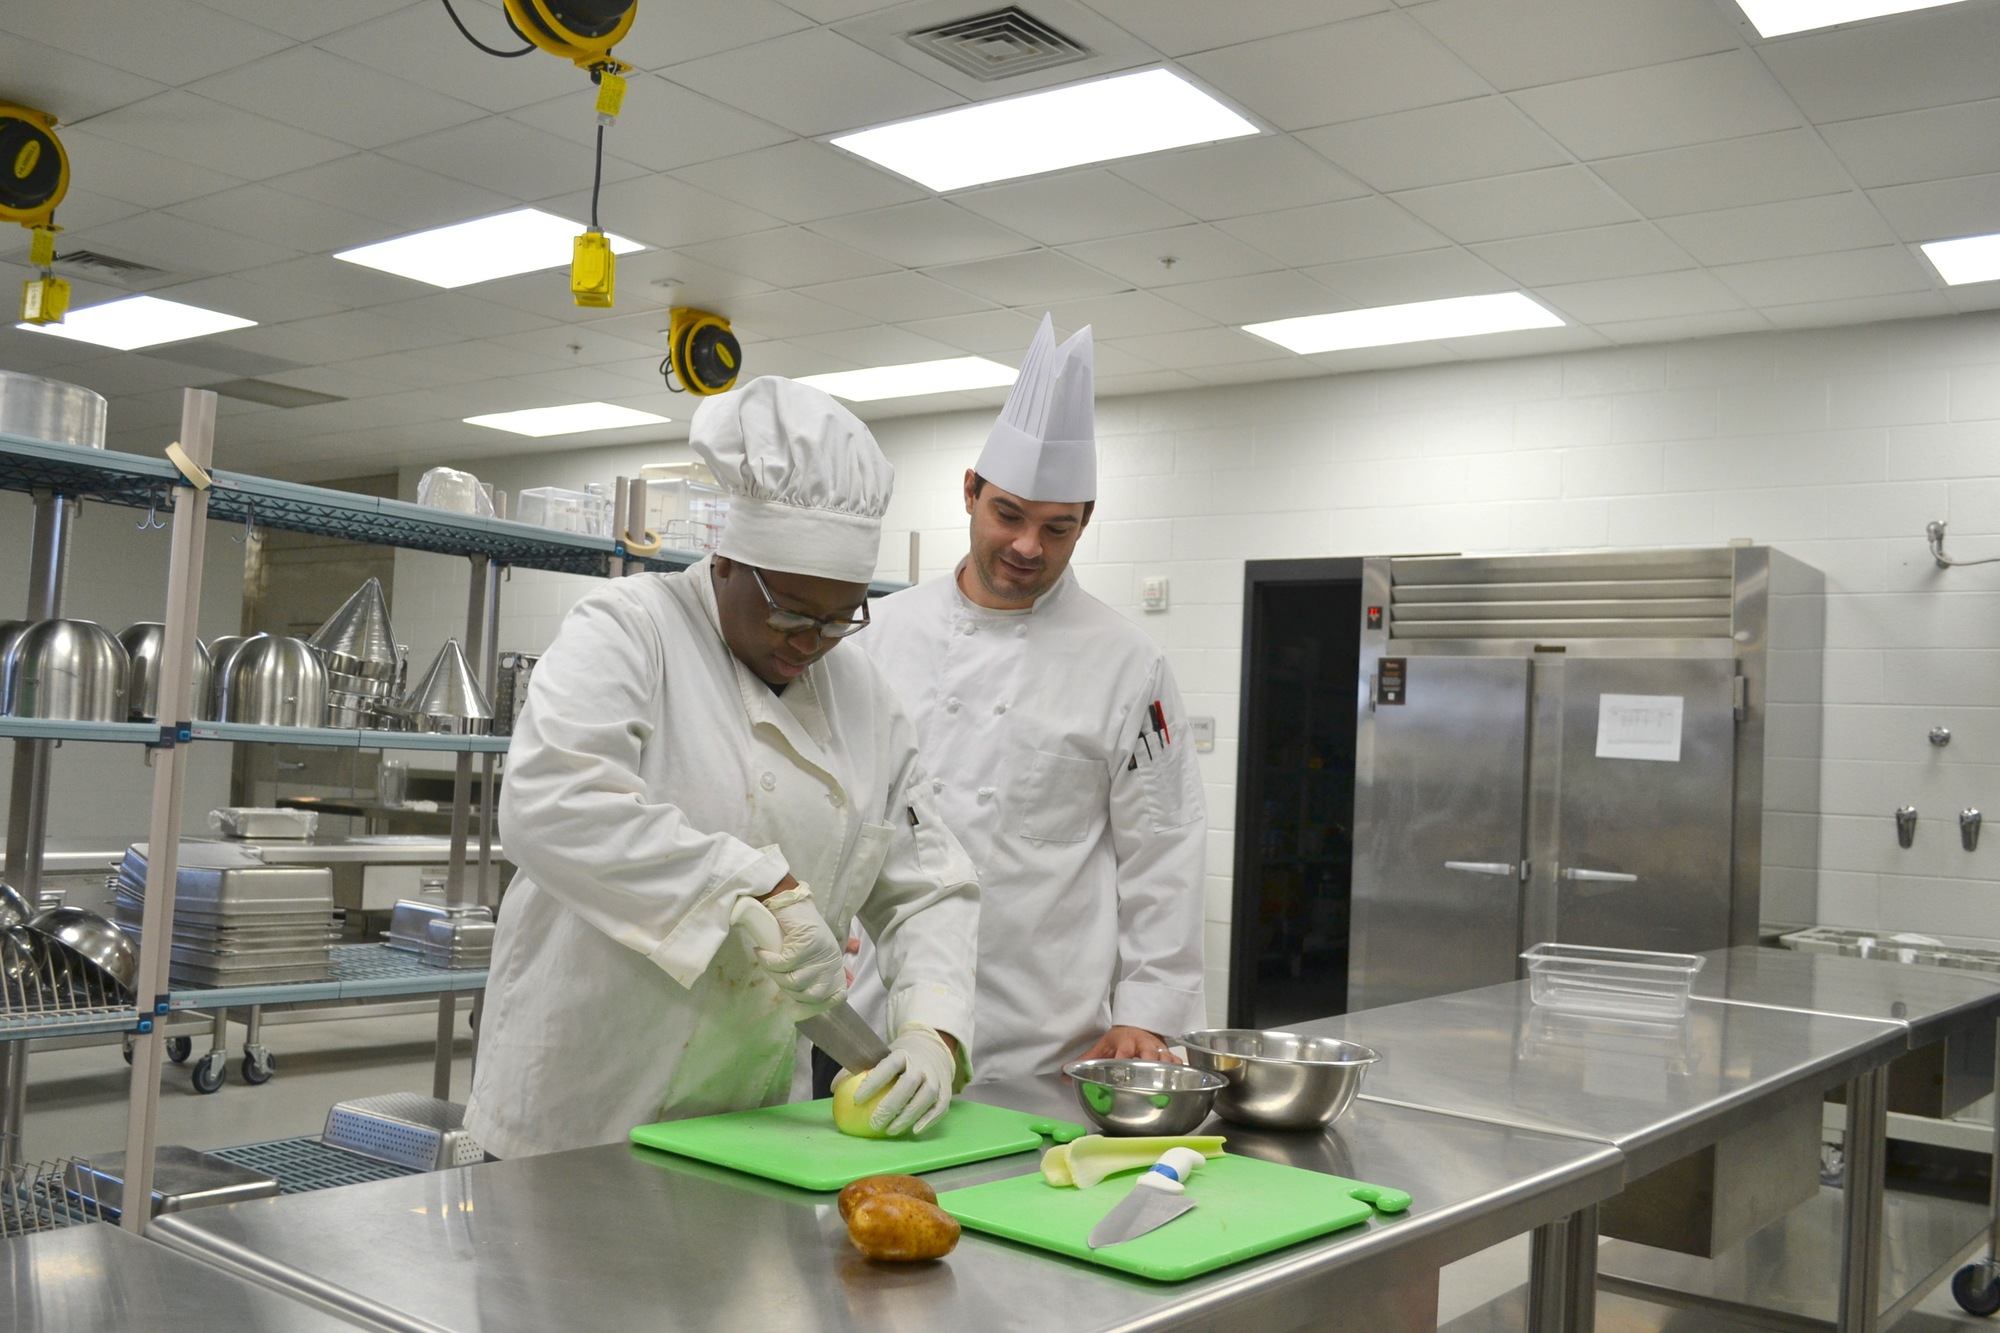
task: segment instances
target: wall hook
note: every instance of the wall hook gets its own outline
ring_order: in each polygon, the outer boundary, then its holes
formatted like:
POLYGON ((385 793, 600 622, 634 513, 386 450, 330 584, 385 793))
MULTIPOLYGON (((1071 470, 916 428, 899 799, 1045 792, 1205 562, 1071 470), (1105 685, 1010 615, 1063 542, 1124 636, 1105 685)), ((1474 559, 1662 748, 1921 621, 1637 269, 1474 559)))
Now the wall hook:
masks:
POLYGON ((158 518, 161 497, 156 491, 152 497, 147 514, 136 526, 138 531, 161 530, 165 529, 168 525, 164 519, 158 518))
POLYGON ((1902 848, 1907 849, 1913 846, 1918 820, 1918 809, 1913 806, 1906 806, 1898 809, 1895 814, 1898 843, 1902 848))
POLYGON ((257 534, 255 518, 254 501, 246 505, 244 532, 242 536, 229 539, 235 544, 247 546, 256 540, 257 534))

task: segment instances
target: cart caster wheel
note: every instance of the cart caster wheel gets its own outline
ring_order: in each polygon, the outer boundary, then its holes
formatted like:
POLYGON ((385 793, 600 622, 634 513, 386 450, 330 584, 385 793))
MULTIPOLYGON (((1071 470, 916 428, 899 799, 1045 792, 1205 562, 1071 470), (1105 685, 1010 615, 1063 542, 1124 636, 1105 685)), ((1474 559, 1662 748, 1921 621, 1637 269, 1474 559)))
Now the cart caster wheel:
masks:
MULTIPOLYGON (((176 1064, 185 1064, 192 1054, 192 1037, 169 1037, 166 1041, 166 1054, 170 1061, 176 1064)), ((128 1063, 130 1058, 130 1046, 127 1050, 128 1063)))
POLYGON ((226 1058, 216 1053, 205 1057, 194 1065, 191 1072, 191 1083, 196 1092, 204 1095, 213 1094, 224 1085, 226 1074, 226 1058))
POLYGON ((134 1046, 132 1041, 128 1038, 123 1043, 123 1059, 126 1064, 131 1065, 134 1059, 134 1046))
POLYGON ((250 1085, 261 1085, 269 1081, 275 1072, 276 1064, 275 1057, 267 1052, 259 1056, 246 1051, 241 1062, 241 1073, 245 1082, 250 1085))
POLYGON ((1954 1276, 1951 1286, 1952 1293, 1958 1304, 1968 1313, 1982 1317, 1989 1317, 2000 1311, 2000 1280, 1986 1264, 1974 1263, 1961 1268, 1954 1276))

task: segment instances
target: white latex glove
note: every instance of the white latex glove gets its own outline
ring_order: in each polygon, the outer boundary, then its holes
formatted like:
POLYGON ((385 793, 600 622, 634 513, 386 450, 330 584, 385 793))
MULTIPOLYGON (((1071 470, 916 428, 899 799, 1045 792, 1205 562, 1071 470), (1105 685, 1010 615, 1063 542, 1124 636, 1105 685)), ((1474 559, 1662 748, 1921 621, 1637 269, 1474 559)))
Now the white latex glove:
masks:
POLYGON ((775 983, 810 1013, 821 1011, 844 997, 846 991, 845 960, 841 945, 817 909, 808 886, 802 884, 761 901, 744 898, 737 903, 732 920, 749 925, 758 960, 775 983), (758 929, 757 911, 775 919, 778 937, 772 942, 767 931, 758 929))
POLYGON ((950 1105, 956 1063, 948 1046, 936 1031, 919 1023, 906 1023, 890 1046, 890 1055, 861 1076, 854 1093, 857 1102, 865 1102, 886 1086, 889 1090, 870 1117, 871 1126, 892 1136, 922 1132, 943 1115, 950 1105))

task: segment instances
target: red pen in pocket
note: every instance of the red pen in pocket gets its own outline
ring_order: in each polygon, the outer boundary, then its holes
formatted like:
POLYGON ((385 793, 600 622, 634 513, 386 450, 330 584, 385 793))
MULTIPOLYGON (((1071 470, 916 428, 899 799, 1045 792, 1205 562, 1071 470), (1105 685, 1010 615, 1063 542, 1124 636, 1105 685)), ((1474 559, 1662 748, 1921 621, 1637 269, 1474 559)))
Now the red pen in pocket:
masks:
POLYGON ((1163 710, 1159 701, 1155 700, 1150 704, 1150 713, 1156 729, 1162 740, 1163 746, 1172 743, 1165 720, 1163 710))

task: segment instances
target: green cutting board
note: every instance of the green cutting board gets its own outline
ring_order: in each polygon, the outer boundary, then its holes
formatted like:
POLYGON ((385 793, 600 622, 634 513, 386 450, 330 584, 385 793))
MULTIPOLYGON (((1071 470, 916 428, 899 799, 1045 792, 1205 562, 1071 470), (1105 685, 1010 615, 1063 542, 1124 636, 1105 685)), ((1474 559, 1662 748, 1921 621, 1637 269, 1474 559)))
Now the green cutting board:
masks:
POLYGON ((919 1136, 870 1141, 840 1133, 832 1124, 831 1099, 811 1101, 639 1126, 630 1132, 632 1142, 809 1190, 836 1191, 857 1178, 875 1174, 916 1174, 1042 1148, 1045 1133, 1062 1142, 1087 1132, 1082 1126, 979 1103, 956 1100, 943 1117, 919 1136))
POLYGON ((1137 1174, 1117 1178, 1088 1189, 1052 1187, 1037 1173, 944 1192, 937 1202, 966 1227, 1155 1280, 1180 1281, 1305 1240, 1364 1222, 1376 1211, 1400 1212, 1410 1204, 1406 1193, 1234 1154, 1204 1162, 1185 1185, 1198 1206, 1169 1223, 1133 1240, 1093 1250, 1086 1244, 1089 1233, 1136 1184, 1137 1174))

